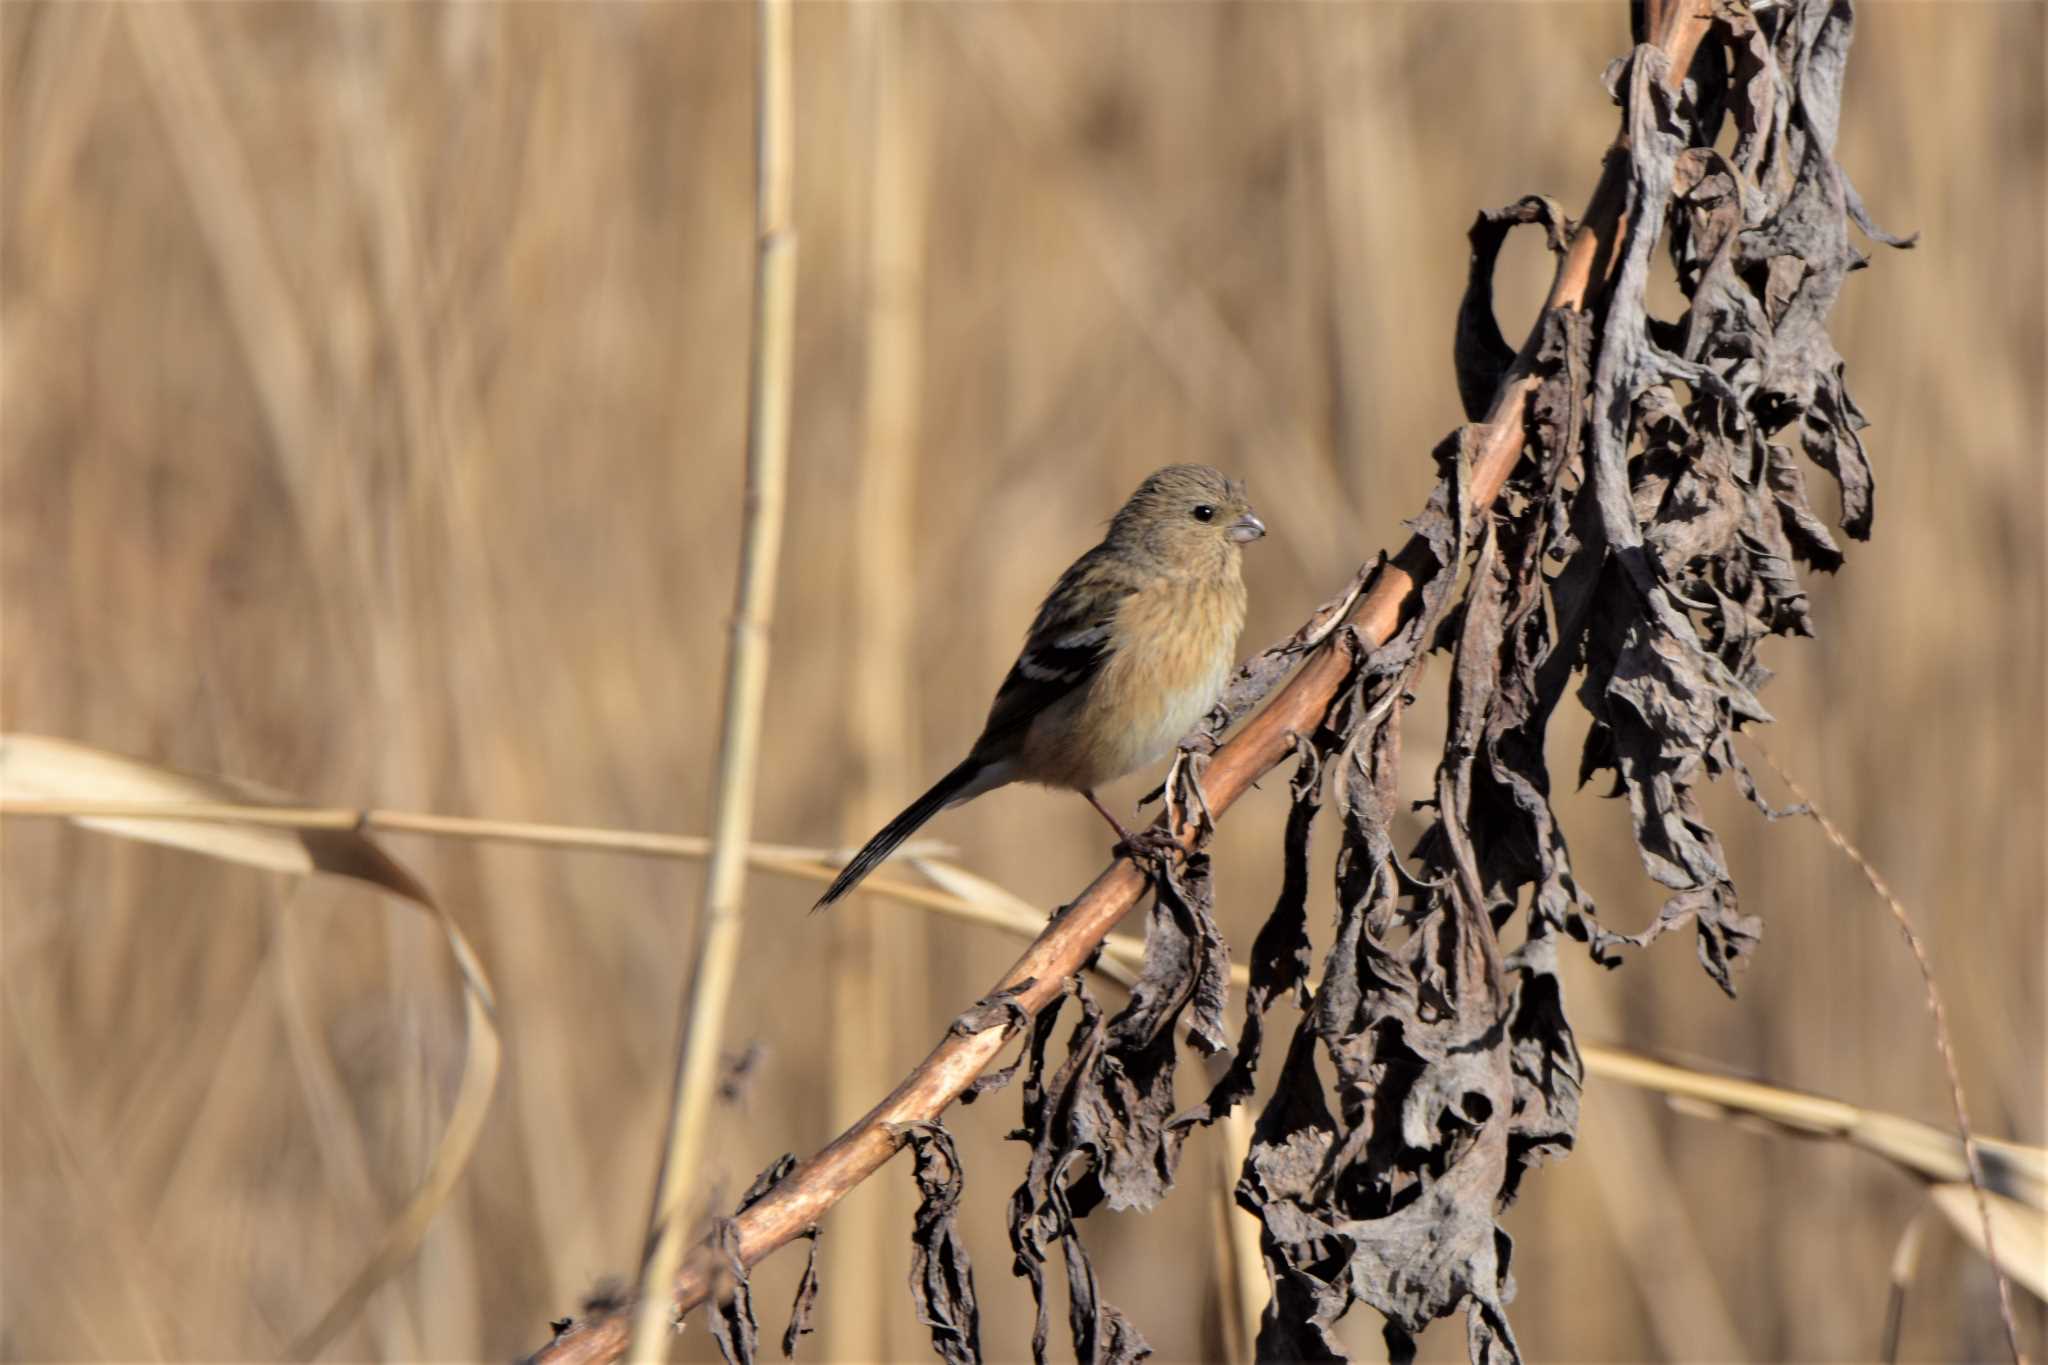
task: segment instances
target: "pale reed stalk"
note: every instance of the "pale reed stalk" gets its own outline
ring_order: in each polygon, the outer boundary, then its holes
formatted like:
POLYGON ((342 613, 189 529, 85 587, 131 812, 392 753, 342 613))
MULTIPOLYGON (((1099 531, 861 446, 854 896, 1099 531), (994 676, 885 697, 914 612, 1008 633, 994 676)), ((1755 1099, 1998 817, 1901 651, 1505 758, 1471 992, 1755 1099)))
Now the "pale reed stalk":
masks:
POLYGON ((789 0, 759 0, 756 63, 756 244, 745 515, 715 792, 712 845, 678 1043, 674 1102, 651 1214, 629 1351, 635 1363, 664 1361, 673 1336, 671 1293, 695 1217, 688 1196, 698 1188, 719 1071, 720 1045, 742 939, 740 899, 747 860, 783 509, 791 394, 797 242, 791 219, 792 188, 791 7, 789 0))
MULTIPOLYGON (((844 806, 846 837, 856 847, 930 779, 916 760, 917 681, 912 668, 917 602, 913 561, 922 357, 921 322, 924 201, 922 118, 909 77, 917 67, 900 56, 912 14, 906 6, 871 4, 849 10, 853 85, 859 105, 849 124, 847 159, 868 168, 863 433, 857 474, 847 612, 854 640, 844 698, 853 778, 844 806)), ((928 923, 923 916, 873 912, 873 904, 828 917, 831 942, 830 1116, 834 1127, 853 1122, 889 1085, 931 1018, 928 923)), ((890 1186, 846 1209, 848 1224, 824 1242, 821 1310, 824 1356, 838 1360, 889 1360, 911 1351, 893 1308, 896 1288, 908 1269, 908 1242, 899 1231, 911 1224, 914 1201, 908 1184, 890 1186)))

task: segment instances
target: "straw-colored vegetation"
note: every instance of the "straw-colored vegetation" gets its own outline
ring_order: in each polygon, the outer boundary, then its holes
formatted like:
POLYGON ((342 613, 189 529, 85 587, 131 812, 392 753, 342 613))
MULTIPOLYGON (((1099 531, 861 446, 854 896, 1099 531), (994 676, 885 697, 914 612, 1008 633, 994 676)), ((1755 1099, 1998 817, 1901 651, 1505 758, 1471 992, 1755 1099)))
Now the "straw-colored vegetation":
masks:
MULTIPOLYGON (((749 6, 194 6, 0 7, 5 153, 0 230, 0 707, 6 726, 270 784, 311 802, 692 833, 707 829, 740 508, 754 213, 749 6)), ((1039 590, 1143 470, 1202 458, 1247 476, 1274 535, 1251 562, 1254 644, 1288 631, 1421 503, 1431 446, 1458 409, 1447 355, 1471 212, 1536 190, 1576 199, 1613 122, 1589 75, 1626 42, 1616 5, 904 7, 878 37, 852 7, 797 8, 795 222, 805 241, 788 514, 754 838, 817 845, 864 826, 889 734, 929 756, 969 734, 1039 590), (908 653, 893 676, 864 657, 879 638, 908 653), (904 554, 875 554, 877 526, 902 527, 904 554), (877 101, 880 61, 909 95, 877 101)), ((430 920, 349 883, 281 876, 34 820, 7 821, 0 928, 0 1355, 178 1359, 275 1355, 332 1303, 424 1180, 470 1055, 460 987, 430 920)), ((1920 916, 1981 1134, 2043 1142, 2042 411, 2043 14, 2038 6, 1870 5, 1863 15, 1841 155, 1876 212, 1923 244, 1849 284, 1834 330, 1875 430, 1877 538, 1812 592, 1821 642, 1783 651, 1770 745, 1920 916)), ((504 1068, 470 1168, 411 1261, 340 1337, 336 1357, 473 1358, 526 1351, 604 1275, 636 1267, 665 1111, 695 863, 381 835, 468 933, 496 988, 504 1068)), ((1919 1183, 1843 1141, 1797 1142, 1670 1114, 1638 1090, 1593 1082, 1578 1153, 1534 1178, 1514 1212, 1517 1329, 1531 1358, 1864 1358, 1877 1350, 1900 1234, 1929 1206, 1919 1183)), ((1769 926, 1738 1003, 1721 999, 1674 940, 1610 976, 1565 957, 1580 1036, 1723 1067, 1945 1128, 1951 1119, 1913 962, 1859 873, 1805 821, 1765 826, 1720 792, 1713 812, 1745 901, 1769 926)), ((922 933, 863 939, 805 916, 814 883, 753 876, 728 1039, 765 1049, 715 1123, 706 1178, 726 1205, 780 1151, 814 1149, 861 1101, 846 1072, 900 1076, 1015 953, 1011 937, 867 895, 836 914, 919 916, 922 933), (847 949, 862 949, 860 990, 833 987, 847 949)), ((1191 1310, 1225 1269, 1214 1202, 1187 1193, 1140 1220, 1098 1216, 1083 1227, 1105 1287, 1169 1360, 1221 1355, 1238 1326, 1191 1310)), ((813 1357, 921 1355, 902 1285, 906 1169, 885 1171, 839 1210, 872 1230, 829 1256, 813 1357)), ((1018 790, 953 813, 936 829, 967 866, 1042 907, 1075 892, 1104 861, 1097 820, 1077 803, 1018 790)), ((957 1115, 985 1335, 996 1359, 1022 1353, 1030 1299, 1004 1272, 1002 1206, 1018 1175, 1007 1094, 957 1115)), ((1924 1224, 1902 1328, 1907 1357, 1974 1360, 2002 1350, 1984 1262, 1937 1221, 1924 1224)), ((1282 799, 1245 798, 1216 839, 1219 918, 1240 946, 1268 907, 1282 799)), ((1652 912, 1623 823, 1590 792, 1561 803, 1580 873, 1623 927, 1652 912)), ((1502 313, 1518 328, 1548 274, 1533 245, 1511 243, 1502 313)), ((755 1276, 771 1329, 801 1261, 790 1252, 755 1276)), ((1408 727, 1420 752, 1440 727, 1428 689, 1408 727)), ((2020 1293, 2022 1335, 2039 1354, 2041 1305, 2020 1293)), ((1346 1340, 1369 1357, 1376 1326, 1356 1313, 1346 1340)))

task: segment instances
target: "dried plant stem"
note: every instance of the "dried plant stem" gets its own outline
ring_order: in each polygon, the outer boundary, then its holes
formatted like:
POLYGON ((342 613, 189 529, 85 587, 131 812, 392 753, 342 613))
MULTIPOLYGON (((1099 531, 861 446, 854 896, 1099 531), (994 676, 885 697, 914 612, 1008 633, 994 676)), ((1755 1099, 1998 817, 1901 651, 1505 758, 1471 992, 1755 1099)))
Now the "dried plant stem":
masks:
POLYGON ((1916 1275, 1927 1228, 1932 1221, 1925 1209, 1910 1219, 1895 1246, 1890 1273, 1891 1286, 1880 1341, 1879 1359, 1889 1365, 1897 1361, 1903 1326, 1906 1296, 1916 1275))
POLYGON ((665 1360, 674 1330, 665 1290, 673 1283, 694 1218, 688 1199, 701 1173, 709 1119, 719 1076, 722 1033, 741 943, 740 894, 744 884, 781 529, 791 400, 797 243, 792 221, 791 0, 759 0, 756 63, 756 273, 754 283, 745 520, 730 647, 703 912, 697 919, 676 1064, 675 1095, 653 1203, 630 1346, 636 1363, 665 1360))
MULTIPOLYGON (((82 822, 152 820, 268 826, 307 831, 359 831, 363 833, 408 833, 491 842, 693 860, 708 859, 714 842, 710 837, 343 807, 286 807, 224 803, 189 803, 0 798, 0 817, 69 819, 82 822)), ((1033 937, 1044 928, 1045 916, 1036 910, 1014 909, 877 874, 863 882, 862 891, 1033 937)), ((746 860, 757 869, 823 884, 836 878, 844 854, 818 847, 755 842, 746 846, 746 860)), ((918 844, 910 844, 901 856, 942 869, 950 866, 917 856, 918 844)), ((1142 956, 1142 944, 1128 941, 1133 962, 1142 956)))
MULTIPOLYGON (((924 181, 923 114, 915 106, 914 63, 899 59, 913 15, 909 6, 868 4, 849 10, 855 108, 847 123, 847 162, 868 167, 862 440, 857 467, 852 571, 846 587, 851 634, 845 703, 852 776, 844 799, 845 834, 856 846, 897 812, 905 792, 923 785, 915 741, 920 685, 914 669, 914 625, 919 604, 913 564, 922 360, 924 181)), ((923 1035, 930 1016, 929 921, 916 914, 841 913, 818 925, 831 937, 829 1118, 834 1129, 860 1115, 923 1035)), ((892 1299, 908 1264, 898 1230, 913 1221, 914 1192, 907 1185, 890 1187, 844 1211, 848 1222, 822 1243, 820 1327, 827 1359, 885 1361, 909 1350, 892 1299)))
MULTIPOLYGON (((1267 1278, 1257 1219, 1236 1204, 1235 1187, 1253 1141, 1253 1120, 1241 1105, 1228 1112, 1221 1121, 1223 1140, 1213 1147, 1218 1187, 1217 1208, 1219 1217, 1218 1276, 1223 1289, 1222 1300, 1223 1329, 1232 1365, 1249 1365, 1257 1360, 1256 1346, 1267 1278)), ((1232 982, 1242 991, 1249 983, 1249 969, 1236 964, 1232 982)))
POLYGON ((1984 1251, 1996 1283, 2003 1331, 2015 1365, 2025 1365, 2026 1358, 2020 1344, 2009 1283, 1996 1249, 1980 1150, 1969 1120, 1965 1096, 1943 1000, 1925 944, 1916 931, 1907 910, 1880 873, 1766 748, 1752 740, 1753 747, 1833 844, 1860 869, 1874 892, 1886 905, 1904 937, 1919 970, 1934 1023, 1936 1044, 1943 1064, 1972 1192, 1984 1235, 1984 1251))
MULTIPOLYGON (((365 833, 404 833, 691 860, 705 860, 713 842, 706 836, 544 824, 377 809, 125 801, 0 798, 0 817, 57 818, 80 821, 157 819, 283 826, 306 830, 359 830, 365 833)), ((1752 1113, 1817 1135, 1842 1136, 1852 1133, 1868 1113, 1855 1105, 1604 1049, 1594 1043, 1581 1044, 1588 1072, 1679 1097, 1752 1113)), ((955 919, 1033 938, 1045 928, 1045 916, 1030 903, 946 861, 918 853, 913 843, 899 857, 950 891, 900 880, 884 869, 867 879, 862 890, 955 919)), ((821 884, 831 882, 842 865, 843 853, 817 847, 756 842, 747 847, 749 862, 760 870, 821 884)), ((1104 957, 1137 966, 1143 961, 1143 940, 1113 932, 1104 939, 1104 957)), ((2014 1197, 2048 1208, 2048 1156, 2042 1157, 2036 1187, 2014 1197)), ((1242 962, 1231 964, 1232 984, 1241 990, 1249 980, 1249 967, 1242 962)), ((1966 1182, 1968 1173, 1959 1165, 1939 1178, 1966 1182)))
MULTIPOLYGON (((896 1088, 861 1119, 736 1219, 740 1258, 750 1266, 810 1227, 897 1151, 905 1125, 934 1120, 996 1059, 1010 1034, 999 1026, 968 1034, 950 1033, 896 1088)), ((1202 775, 1210 812, 1219 817, 1260 777, 1295 752, 1294 737, 1317 723, 1351 669, 1347 652, 1326 645, 1312 654, 1289 682, 1217 752, 1202 775)), ((992 989, 1032 1015, 1060 996, 1065 979, 1081 968, 1110 929, 1136 904, 1147 886, 1145 875, 1121 861, 1104 872, 1059 915, 992 989)), ((1555 307, 1581 308, 1613 262, 1627 175, 1627 158, 1609 154, 1601 182, 1561 264, 1549 298, 1555 307)), ((1525 437, 1523 418, 1535 385, 1529 369, 1540 334, 1534 329, 1501 387, 1478 440, 1469 483, 1470 503, 1481 510, 1492 503, 1521 455, 1525 437)), ((1418 535, 1390 562, 1358 604, 1353 624, 1368 643, 1384 643, 1416 605, 1418 584, 1435 561, 1430 547, 1418 535)), ((1652 39, 1667 54, 1673 81, 1682 80, 1710 20, 1703 5, 1674 2, 1647 6, 1652 39)), ((625 1345, 624 1323, 615 1315, 575 1323, 535 1356, 553 1362, 614 1360, 625 1345)), ((705 1300, 712 1282, 710 1261, 701 1255, 692 1258, 674 1285, 673 1311, 681 1312, 705 1300)), ((1197 830, 1184 825, 1173 832, 1192 845, 1197 830)))
MULTIPOLYGON (((407 833, 498 842, 702 860, 712 849, 711 837, 446 815, 375 808, 274 806, 233 803, 175 803, 163 801, 98 801, 32 798, 0 798, 0 816, 61 818, 85 821, 155 819, 373 833, 407 833)), ((750 856, 760 859, 819 857, 817 849, 758 843, 749 845, 750 856)))

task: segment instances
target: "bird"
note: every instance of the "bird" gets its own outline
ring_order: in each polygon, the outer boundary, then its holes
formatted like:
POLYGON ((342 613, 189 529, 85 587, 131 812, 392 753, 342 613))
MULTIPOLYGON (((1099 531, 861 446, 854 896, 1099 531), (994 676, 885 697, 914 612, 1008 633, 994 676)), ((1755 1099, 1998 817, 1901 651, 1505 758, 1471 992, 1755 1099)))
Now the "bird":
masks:
POLYGON ((983 730, 966 757, 871 838, 847 863, 813 908, 814 913, 843 897, 915 832, 942 811, 1014 782, 1078 791, 1117 832, 1120 852, 1132 851, 1135 839, 1095 796, 1095 788, 1159 761, 1215 705, 1233 668, 1247 604, 1241 551, 1267 533, 1242 483, 1205 464, 1175 464, 1150 473, 1114 515, 1101 542, 1068 566, 1040 606, 1018 656, 995 694, 983 730))

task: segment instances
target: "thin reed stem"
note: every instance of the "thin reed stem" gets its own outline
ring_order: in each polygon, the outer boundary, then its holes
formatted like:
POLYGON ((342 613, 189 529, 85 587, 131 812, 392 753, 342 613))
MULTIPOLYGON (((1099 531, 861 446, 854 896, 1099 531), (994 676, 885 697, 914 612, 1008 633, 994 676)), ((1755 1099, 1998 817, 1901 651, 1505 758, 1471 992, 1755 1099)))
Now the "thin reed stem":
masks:
MULTIPOLYGON (((10 798, 0 800, 0 817, 69 819, 83 821, 146 821, 245 824, 313 831, 419 834, 438 837, 700 861, 710 857, 713 842, 709 837, 364 808, 10 798)), ((862 882, 863 894, 883 897, 1031 938, 1043 930, 1046 916, 1016 898, 951 893, 877 873, 862 882)), ((842 852, 818 847, 755 842, 746 845, 745 858, 756 869, 821 884, 832 882, 843 864, 842 852)), ((945 863, 917 855, 914 843, 900 856, 936 876, 957 881, 965 874, 945 863)), ((1142 962, 1143 948, 1139 939, 1113 939, 1106 950, 1135 966, 1142 962)), ((1126 982, 1128 974, 1110 973, 1126 982)))
MULTIPOLYGON (((919 600, 914 575, 919 422, 921 399, 925 127, 914 63, 900 59, 914 7, 867 3, 850 7, 848 163, 864 166, 867 191, 861 440, 855 474, 855 525, 844 603, 851 639, 843 692, 851 779, 845 791, 842 828, 850 842, 861 843, 931 779, 918 762, 916 737, 921 694, 914 649, 919 600)), ((834 1128, 854 1120, 891 1084, 901 1057, 913 1054, 932 1014, 929 923, 920 915, 840 913, 819 926, 830 936, 829 1118, 834 1128)), ((900 1314, 892 1311, 895 1289, 908 1269, 907 1244, 895 1232, 913 1221, 914 1192, 903 1184, 846 1210, 851 1222, 821 1244, 820 1346, 830 1360, 898 1359, 911 1349, 900 1314)))
POLYGON ((677 1053, 674 1099, 651 1213, 630 1344, 631 1359, 642 1364, 664 1360, 675 1331, 666 1288, 674 1283, 697 1212, 688 1199, 700 1180, 711 1113, 719 1079, 723 1030, 742 941, 741 895, 746 867, 782 522, 791 400, 797 240, 792 221, 791 0, 759 0, 756 63, 756 242, 745 512, 714 801, 713 828, 702 915, 698 917, 677 1053))
POLYGON ((1997 1252, 1979 1148, 1968 1115, 1967 1104, 1943 1000, 1926 946, 1916 931, 1907 910, 1878 871, 1766 748, 1752 739, 1752 746, 1833 844, 1861 870, 1871 888, 1886 905, 1904 937, 1919 970, 1934 1023, 1935 1041, 1942 1061, 1968 1173, 1968 1179, 1982 1227, 1985 1254, 1996 1283, 2003 1331, 2015 1365, 2025 1365, 2026 1357, 2020 1344, 2009 1282, 1997 1252))

